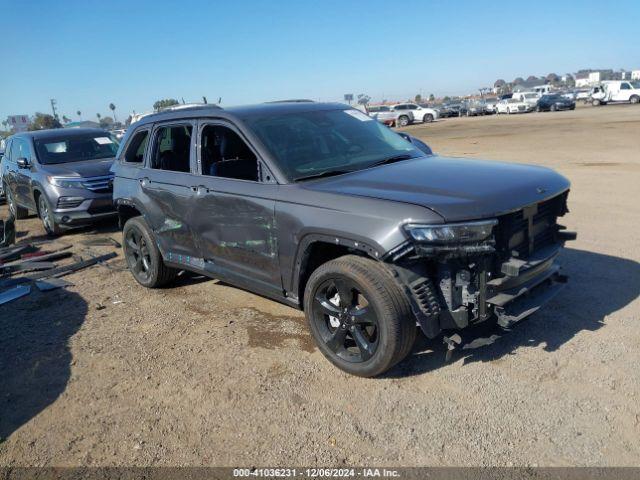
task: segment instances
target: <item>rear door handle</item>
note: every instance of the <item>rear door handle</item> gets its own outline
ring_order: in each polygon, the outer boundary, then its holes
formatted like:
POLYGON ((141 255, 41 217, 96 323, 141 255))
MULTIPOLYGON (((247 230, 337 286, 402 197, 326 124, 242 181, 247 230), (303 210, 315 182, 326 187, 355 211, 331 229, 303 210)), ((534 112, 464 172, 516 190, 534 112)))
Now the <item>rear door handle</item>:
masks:
POLYGON ((149 185, 150 181, 148 177, 141 177, 143 178, 139 178, 139 183, 143 186, 149 185))

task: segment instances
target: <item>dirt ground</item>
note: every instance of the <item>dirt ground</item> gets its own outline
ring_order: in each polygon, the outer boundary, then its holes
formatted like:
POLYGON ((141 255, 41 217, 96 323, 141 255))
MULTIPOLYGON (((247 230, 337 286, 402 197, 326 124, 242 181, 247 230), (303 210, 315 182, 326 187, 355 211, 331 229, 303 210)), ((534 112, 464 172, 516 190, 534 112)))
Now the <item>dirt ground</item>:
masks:
MULTIPOLYGON (((76 286, 46 293, 34 291, 27 297, 0 307, 0 438, 0 465, 172 465, 260 466, 341 465, 640 465, 640 206, 640 106, 583 107, 571 112, 451 119, 406 128, 442 154, 515 161, 552 166, 571 180, 570 213, 562 222, 580 235, 561 256, 570 285, 545 308, 490 346, 457 352, 447 365, 441 340, 421 342, 409 358, 382 379, 357 379, 337 370, 314 348, 301 312, 217 282, 184 276, 175 287, 151 291, 138 286, 124 267, 122 255, 108 263, 65 277, 76 286)), ((16 223, 22 238, 43 235, 38 219, 32 218, 16 223)), ((80 242, 95 235, 90 229, 63 236, 77 254, 87 248, 80 242)), ((114 225, 102 225, 98 234, 121 238, 114 225)), ((109 247, 89 247, 97 254, 115 250, 109 247)))

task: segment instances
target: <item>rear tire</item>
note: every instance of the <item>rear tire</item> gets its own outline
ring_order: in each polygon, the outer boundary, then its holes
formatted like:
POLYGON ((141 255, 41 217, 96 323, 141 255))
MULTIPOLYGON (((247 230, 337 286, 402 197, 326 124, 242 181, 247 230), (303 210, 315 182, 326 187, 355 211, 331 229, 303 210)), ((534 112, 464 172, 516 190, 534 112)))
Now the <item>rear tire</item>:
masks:
POLYGON ((13 215, 17 219, 24 219, 28 217, 28 209, 21 207, 16 204, 11 191, 5 183, 4 189, 6 197, 6 200, 9 210, 13 215))
POLYGON ((593 99, 592 102, 592 106, 599 106, 601 105, 601 101, 597 99, 593 99))
POLYGON ((128 267, 137 282, 148 288, 157 288, 166 285, 175 279, 179 270, 169 267, 165 265, 160 252, 154 240, 153 235, 145 220, 141 217, 135 217, 128 220, 125 224, 123 230, 123 250, 128 267))
POLYGON ((403 115, 398 118, 398 125, 401 127, 406 127, 408 124, 409 126, 410 121, 408 116, 403 115))
POLYGON ((636 104, 640 103, 640 96, 634 95, 630 97, 630 103, 632 104, 636 104))
POLYGON ((417 328, 407 297, 396 283, 392 275, 380 262, 352 255, 347 255, 323 264, 313 272, 306 285, 304 297, 304 309, 311 333, 319 349, 327 359, 340 369, 350 374, 365 377, 373 377, 384 373, 407 356, 414 344, 417 328))
POLYGON ((557 107, 554 103, 554 105, 551 105, 550 110, 551 112, 555 112, 557 111, 557 107))

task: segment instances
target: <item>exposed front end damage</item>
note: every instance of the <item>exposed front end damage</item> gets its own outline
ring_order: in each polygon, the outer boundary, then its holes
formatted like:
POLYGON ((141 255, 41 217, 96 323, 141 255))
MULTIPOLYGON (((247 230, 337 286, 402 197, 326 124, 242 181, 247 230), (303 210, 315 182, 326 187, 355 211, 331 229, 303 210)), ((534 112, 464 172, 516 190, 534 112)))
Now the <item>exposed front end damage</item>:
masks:
POLYGON ((490 320, 505 328, 532 314, 559 292, 567 281, 561 273, 557 258, 565 241, 576 239, 576 235, 557 223, 557 218, 567 213, 566 203, 568 190, 552 198, 497 217, 493 222, 491 235, 479 242, 441 243, 437 241, 416 242, 412 239, 386 255, 385 260, 390 263, 411 302, 413 311, 421 328, 427 337, 434 338, 442 332, 449 334, 490 320))

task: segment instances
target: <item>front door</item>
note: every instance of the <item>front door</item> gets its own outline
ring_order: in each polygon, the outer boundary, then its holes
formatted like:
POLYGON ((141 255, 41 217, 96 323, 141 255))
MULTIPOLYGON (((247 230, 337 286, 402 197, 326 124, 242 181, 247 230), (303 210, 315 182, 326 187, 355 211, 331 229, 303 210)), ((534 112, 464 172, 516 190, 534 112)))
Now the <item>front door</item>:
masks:
POLYGON ((201 268, 203 263, 199 257, 190 223, 194 205, 196 175, 192 173, 195 162, 195 143, 194 138, 195 124, 191 122, 174 123, 157 125, 153 130, 150 154, 147 161, 147 168, 140 170, 139 183, 145 198, 146 219, 155 233, 159 248, 165 260, 174 263, 189 265, 201 268))
POLYGON ((213 275, 267 294, 282 295, 282 285, 278 262, 275 217, 275 195, 278 187, 276 183, 262 182, 257 155, 234 126, 226 123, 205 123, 200 126, 200 144, 199 168, 201 172, 197 188, 195 207, 197 214, 193 217, 192 224, 199 248, 207 268, 213 275))
POLYGON ((29 165, 25 168, 19 168, 16 163, 15 178, 15 195, 16 203, 31 210, 35 210, 35 201, 32 193, 31 182, 31 173, 36 169, 28 139, 22 138, 15 138, 12 143, 12 158, 15 163, 19 159, 24 158, 29 165))

